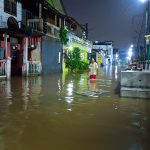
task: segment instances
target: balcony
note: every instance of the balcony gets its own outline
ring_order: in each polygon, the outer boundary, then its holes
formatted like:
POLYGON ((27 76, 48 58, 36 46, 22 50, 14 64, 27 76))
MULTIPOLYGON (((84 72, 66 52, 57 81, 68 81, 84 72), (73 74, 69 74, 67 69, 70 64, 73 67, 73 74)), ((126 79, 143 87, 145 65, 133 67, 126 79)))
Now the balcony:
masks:
POLYGON ((58 38, 59 40, 59 32, 60 28, 47 22, 47 35, 54 38, 58 38))
POLYGON ((86 52, 91 53, 92 47, 92 42, 88 40, 83 40, 85 39, 80 38, 72 33, 70 31, 69 36, 69 42, 75 41, 76 42, 82 45, 82 50, 83 48, 86 52))
POLYGON ((29 28, 35 30, 33 31, 43 32, 43 19, 28 19, 27 21, 27 25, 29 28))
MULTIPOLYGON (((44 21, 43 23, 43 19, 28 19, 27 24, 27 25, 29 28, 35 30, 33 31, 37 31, 43 33, 44 33, 43 30, 44 26, 43 25, 44 21)), ((47 30, 46 35, 51 37, 59 39, 59 32, 60 28, 50 23, 46 22, 46 26, 47 30)))

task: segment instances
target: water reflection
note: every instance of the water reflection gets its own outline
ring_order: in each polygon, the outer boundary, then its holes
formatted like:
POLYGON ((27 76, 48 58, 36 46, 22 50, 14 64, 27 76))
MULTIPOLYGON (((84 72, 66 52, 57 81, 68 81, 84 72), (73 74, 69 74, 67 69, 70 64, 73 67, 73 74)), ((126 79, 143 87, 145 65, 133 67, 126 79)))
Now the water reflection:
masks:
POLYGON ((115 68, 115 78, 117 81, 118 77, 118 65, 116 65, 115 68))
POLYGON ((9 107, 12 103, 12 98, 11 100, 12 96, 11 89, 11 84, 9 80, 8 81, 4 81, 0 82, 0 112, 8 112, 9 111, 9 107))
POLYGON ((0 82, 0 150, 39 150, 43 149, 62 150, 73 150, 80 149, 93 150, 97 149, 110 150, 145 150, 150 149, 149 141, 150 135, 150 101, 135 99, 120 98, 119 95, 114 92, 116 84, 116 80, 118 80, 119 74, 116 74, 120 71, 118 67, 110 68, 101 68, 97 80, 92 82, 87 80, 87 73, 81 74, 57 74, 49 76, 24 78, 13 78, 9 81, 0 82), (112 92, 93 97, 82 96, 76 94, 76 92, 89 91, 94 91, 98 89, 108 90, 112 92))
POLYGON ((104 67, 103 68, 102 74, 103 73, 102 75, 106 77, 112 78, 113 69, 112 71, 113 67, 112 65, 107 65, 104 67))

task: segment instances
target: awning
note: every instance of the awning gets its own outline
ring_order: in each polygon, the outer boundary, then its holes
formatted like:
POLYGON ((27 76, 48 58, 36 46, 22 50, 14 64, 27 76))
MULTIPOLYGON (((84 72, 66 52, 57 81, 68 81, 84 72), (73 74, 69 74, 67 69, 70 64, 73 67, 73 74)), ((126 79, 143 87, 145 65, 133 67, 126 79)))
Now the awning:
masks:
POLYGON ((15 37, 24 37, 26 35, 24 31, 20 29, 16 30, 12 30, 7 28, 0 28, 0 32, 1 34, 8 33, 6 34, 11 35, 15 37))

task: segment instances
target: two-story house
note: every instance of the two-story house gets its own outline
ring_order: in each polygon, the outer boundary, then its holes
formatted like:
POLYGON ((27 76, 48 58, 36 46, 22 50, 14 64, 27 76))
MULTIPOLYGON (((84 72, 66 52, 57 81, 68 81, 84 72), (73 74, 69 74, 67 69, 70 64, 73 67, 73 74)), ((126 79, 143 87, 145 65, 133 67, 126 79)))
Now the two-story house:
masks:
POLYGON ((23 36, 24 36, 24 32, 22 31, 20 27, 20 23, 22 19, 22 6, 19 0, 1 0, 0 3, 0 77, 5 77, 10 78, 11 73, 12 74, 21 73, 22 67, 21 69, 22 61, 21 59, 18 59, 18 57, 22 57, 23 50, 21 45, 23 36))
MULTIPOLYGON (((65 47, 65 52, 68 53, 70 51, 74 50, 74 48, 78 48, 80 49, 81 57, 82 61, 87 62, 89 61, 88 54, 91 53, 92 49, 92 42, 87 39, 86 34, 86 29, 85 25, 82 25, 77 22, 74 18, 68 16, 66 19, 66 25, 69 31, 68 38, 69 36, 69 41, 65 47)), ((63 69, 67 71, 68 70, 65 66, 65 64, 63 68, 63 69)))
POLYGON ((48 74, 62 71, 62 51, 63 53, 62 47, 59 36, 59 32, 60 28, 65 26, 65 20, 66 14, 61 0, 57 0, 53 1, 49 0, 35 0, 31 3, 29 3, 24 0, 23 0, 23 4, 24 14, 23 21, 26 25, 27 23, 27 28, 31 30, 31 37, 32 35, 31 41, 37 35, 41 37, 39 44, 39 50, 33 48, 30 52, 30 57, 31 61, 29 61, 30 63, 29 62, 29 68, 33 68, 30 66, 34 66, 34 63, 39 62, 41 62, 40 68, 42 68, 42 74, 48 74), (38 60, 35 59, 38 58, 38 60), (30 65, 32 63, 33 65, 30 65))
POLYGON ((75 47, 79 46, 83 50, 90 51, 91 47, 91 43, 83 39, 83 33, 85 30, 76 20, 68 16, 67 15, 61 0, 32 0, 32 4, 25 0, 1 0, 0 3, 0 76, 10 78, 11 75, 27 75, 25 76, 36 74, 48 74, 62 71, 63 49, 62 45, 60 41, 59 32, 60 28, 67 26, 69 30, 69 44, 75 47))
POLYGON ((61 1, 55 1, 54 6, 51 5, 51 1, 43 0, 32 0, 32 3, 30 3, 25 0, 2 0, 0 3, 0 36, 0 76, 10 78, 11 75, 21 75, 40 74, 41 72, 45 73, 56 72, 60 72, 62 69, 61 61, 62 47, 59 40, 59 31, 60 27, 64 26, 64 20, 65 16, 62 12, 64 9, 62 5, 61 1), (56 9, 58 5, 58 10, 56 9))

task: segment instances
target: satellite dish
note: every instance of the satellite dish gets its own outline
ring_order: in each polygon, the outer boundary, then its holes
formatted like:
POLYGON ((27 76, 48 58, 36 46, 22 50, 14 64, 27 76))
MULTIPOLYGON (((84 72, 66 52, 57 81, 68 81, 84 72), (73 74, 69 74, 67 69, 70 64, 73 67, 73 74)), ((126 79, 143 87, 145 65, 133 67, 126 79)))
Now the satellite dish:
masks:
POLYGON ((17 20, 13 17, 9 17, 7 21, 7 25, 9 29, 19 29, 19 26, 17 20))

